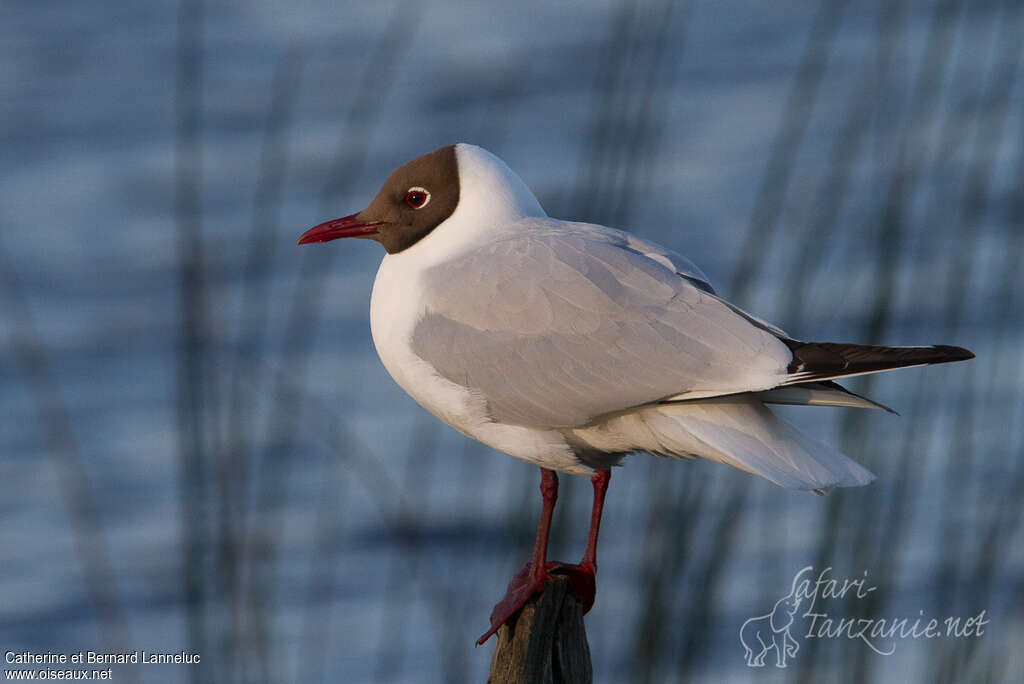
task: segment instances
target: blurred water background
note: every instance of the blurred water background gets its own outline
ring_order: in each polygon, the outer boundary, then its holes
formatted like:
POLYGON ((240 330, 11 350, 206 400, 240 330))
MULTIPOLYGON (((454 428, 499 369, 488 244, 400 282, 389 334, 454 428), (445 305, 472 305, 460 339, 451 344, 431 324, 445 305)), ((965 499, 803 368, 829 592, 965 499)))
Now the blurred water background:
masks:
MULTIPOLYGON (((493 646, 473 647, 506 583, 527 557, 539 508, 537 469, 472 443, 426 414, 392 382, 374 355, 368 327, 368 298, 381 249, 369 240, 297 249, 295 238, 312 224, 363 208, 392 167, 443 144, 464 140, 490 148, 522 176, 551 215, 614 225, 675 248, 699 264, 724 296, 804 339, 967 346, 979 356, 972 362, 868 377, 848 383, 903 414, 831 409, 782 409, 785 417, 874 470, 877 483, 821 497, 790 491, 715 464, 633 457, 613 475, 603 527, 598 601, 587 622, 597 681, 1024 682, 1024 460, 1024 276, 1024 94, 1021 59, 1024 6, 1014 1, 639 2, 515 3, 277 1, 104 3, 6 0, 0 13, 0 644, 5 650, 199 652, 200 665, 114 666, 120 682, 483 682, 493 646), (745 618, 766 613, 806 565, 877 585, 870 599, 832 603, 834 615, 876 618, 988 615, 984 637, 898 640, 888 657, 845 639, 806 639, 787 669, 747 669, 737 634, 745 618)), ((565 476, 551 555, 573 561, 583 549, 590 483, 565 476)))

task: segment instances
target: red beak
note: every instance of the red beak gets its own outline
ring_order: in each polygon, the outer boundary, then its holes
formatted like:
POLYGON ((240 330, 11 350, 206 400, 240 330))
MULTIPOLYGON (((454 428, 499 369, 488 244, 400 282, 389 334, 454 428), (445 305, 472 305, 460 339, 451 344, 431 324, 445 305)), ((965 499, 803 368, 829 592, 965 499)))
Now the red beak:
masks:
POLYGON ((354 214, 320 224, 303 233, 296 243, 300 245, 310 243, 325 242, 340 238, 353 237, 366 237, 378 234, 378 227, 386 222, 369 222, 358 219, 358 214, 354 214))

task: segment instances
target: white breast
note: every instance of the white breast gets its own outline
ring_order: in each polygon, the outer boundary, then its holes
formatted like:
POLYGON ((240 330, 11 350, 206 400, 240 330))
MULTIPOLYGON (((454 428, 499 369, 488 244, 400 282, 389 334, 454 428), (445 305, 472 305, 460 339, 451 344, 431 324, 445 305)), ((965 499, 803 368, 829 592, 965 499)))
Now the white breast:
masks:
POLYGON ((486 398, 439 376, 432 366, 412 352, 411 339, 415 325, 430 307, 420 283, 422 274, 467 250, 502 235, 502 228, 525 216, 545 216, 542 208, 521 180, 503 162, 481 148, 460 144, 456 146, 460 179, 460 201, 450 217, 418 242, 401 252, 387 255, 380 264, 371 299, 371 329, 375 346, 384 366, 399 385, 423 407, 462 433, 510 455, 543 466, 571 473, 588 474, 593 470, 580 464, 559 431, 496 423, 487 417, 486 398))
POLYGON ((402 388, 428 410, 457 429, 468 434, 473 425, 483 419, 483 407, 479 399, 475 401, 467 390, 439 376, 430 365, 413 353, 410 342, 414 326, 425 310, 418 285, 419 272, 409 272, 399 255, 388 255, 382 262, 377 274, 371 297, 370 318, 372 337, 379 356, 388 372, 402 388))
POLYGON ((410 343, 414 327, 429 305, 423 298, 418 282, 421 269, 410 251, 386 256, 378 271, 371 298, 370 322, 373 340, 379 356, 386 369, 399 386, 430 412, 464 434, 505 453, 540 466, 577 474, 590 474, 593 470, 579 463, 562 434, 558 431, 497 423, 487 418, 486 399, 438 375, 433 367, 415 354, 410 343))

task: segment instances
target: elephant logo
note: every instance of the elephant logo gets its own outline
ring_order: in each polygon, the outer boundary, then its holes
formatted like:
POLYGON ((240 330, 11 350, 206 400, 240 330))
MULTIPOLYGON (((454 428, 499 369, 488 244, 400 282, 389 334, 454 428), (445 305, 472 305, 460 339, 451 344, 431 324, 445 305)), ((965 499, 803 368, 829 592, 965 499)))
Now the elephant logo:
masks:
POLYGON ((784 669, 787 665, 787 658, 794 658, 799 648, 799 644, 789 632, 800 603, 800 597, 796 595, 796 580, 789 594, 776 602, 771 612, 767 614, 747 619, 740 628, 740 641, 744 648, 746 664, 751 667, 764 667, 765 659, 769 652, 774 649, 776 653, 776 667, 784 669))

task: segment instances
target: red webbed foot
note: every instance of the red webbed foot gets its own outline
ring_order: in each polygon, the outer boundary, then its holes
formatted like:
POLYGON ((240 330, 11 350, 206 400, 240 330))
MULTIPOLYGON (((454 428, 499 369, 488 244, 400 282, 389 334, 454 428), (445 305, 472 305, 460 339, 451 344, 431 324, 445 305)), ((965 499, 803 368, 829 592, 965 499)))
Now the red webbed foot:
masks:
POLYGON ((477 644, 481 645, 488 639, 497 632, 499 628, 517 614, 532 596, 543 591, 545 585, 551 578, 548 569, 561 564, 555 563, 549 563, 535 573, 533 562, 527 562, 523 567, 509 582, 506 594, 494 607, 490 616, 491 628, 478 639, 477 644))
POLYGON ((586 563, 576 564, 567 564, 555 562, 548 565, 549 573, 567 576, 569 589, 580 599, 584 615, 589 612, 595 603, 596 589, 596 568, 586 563))
POLYGON ((529 562, 511 579, 505 597, 495 605, 490 617, 491 628, 477 640, 477 644, 481 645, 517 614, 533 596, 542 592, 547 582, 551 581, 551 575, 562 575, 568 578, 569 589, 579 597, 585 615, 591 609, 595 601, 596 590, 595 569, 587 564, 569 564, 553 561, 547 563, 543 571, 538 573, 533 573, 533 563, 529 562))

